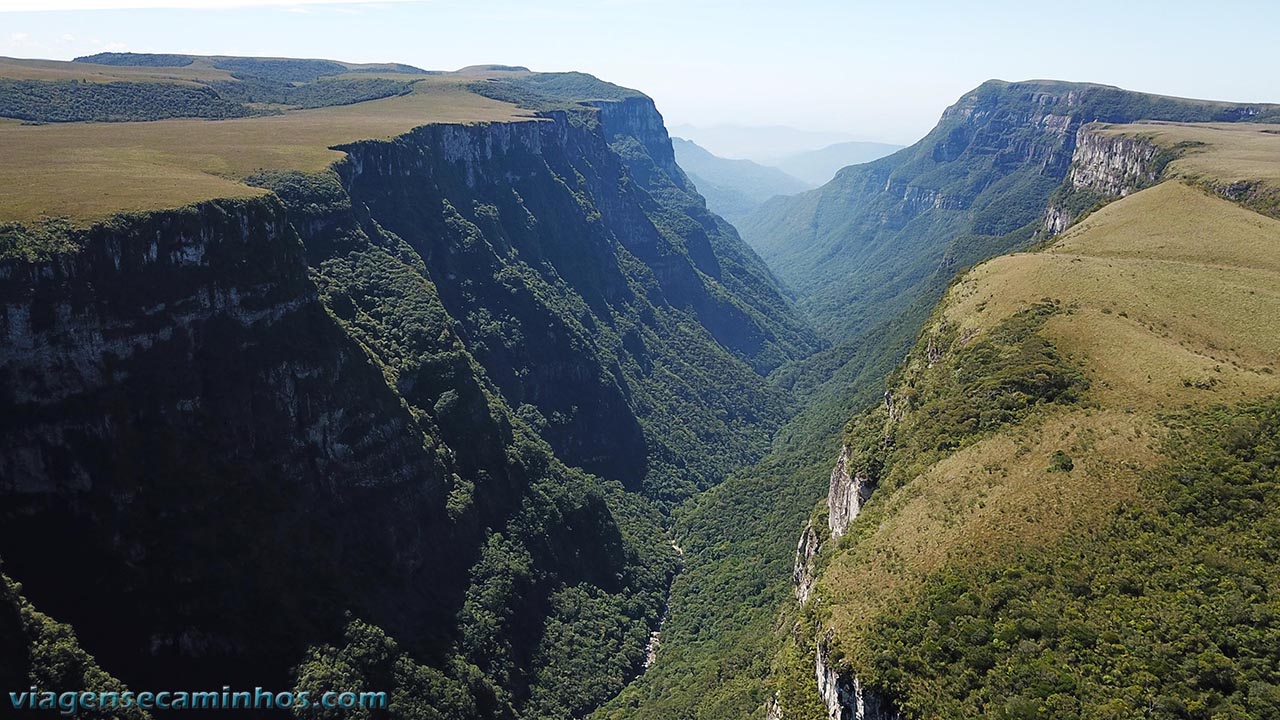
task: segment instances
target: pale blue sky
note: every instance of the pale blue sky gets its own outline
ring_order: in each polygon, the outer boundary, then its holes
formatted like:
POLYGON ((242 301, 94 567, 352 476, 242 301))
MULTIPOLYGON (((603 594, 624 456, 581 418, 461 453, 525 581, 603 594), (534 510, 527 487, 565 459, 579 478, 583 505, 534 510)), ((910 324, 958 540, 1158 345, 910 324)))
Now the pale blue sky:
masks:
POLYGON ((494 0, 267 5, 272 0, 0 0, 0 56, 66 58, 104 50, 324 57, 353 61, 400 61, 432 69, 451 69, 475 63, 521 64, 536 70, 581 70, 651 94, 670 123, 777 125, 847 132, 864 139, 909 143, 919 138, 956 97, 986 79, 1049 78, 1098 82, 1157 93, 1230 100, 1280 102, 1280 77, 1276 52, 1280 2, 1013 2, 869 2, 821 0, 560 0, 553 2, 494 0), (21 11, 33 7, 96 7, 125 5, 239 5, 232 8, 21 11))

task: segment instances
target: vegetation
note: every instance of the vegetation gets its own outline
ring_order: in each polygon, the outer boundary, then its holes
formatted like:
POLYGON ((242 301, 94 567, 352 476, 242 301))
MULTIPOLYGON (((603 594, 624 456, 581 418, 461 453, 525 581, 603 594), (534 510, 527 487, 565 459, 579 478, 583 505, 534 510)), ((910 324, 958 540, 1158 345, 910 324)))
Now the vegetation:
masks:
POLYGON ((577 72, 549 73, 503 73, 469 85, 469 89, 483 96, 529 109, 540 111, 574 108, 595 101, 616 101, 630 98, 643 97, 641 93, 600 80, 588 74, 577 72))
MULTIPOLYGON (((295 692, 308 692, 310 698, 319 698, 326 692, 386 692, 387 708, 404 720, 439 720, 474 717, 495 713, 494 689, 477 669, 457 661, 445 671, 419 664, 379 627, 351 618, 339 644, 313 647, 299 667, 295 692)), ((388 712, 363 708, 350 709, 324 708, 314 704, 306 708, 296 708, 291 712, 295 717, 318 720, 338 720, 343 717, 358 720, 387 716, 388 712)))
POLYGON ((1280 713, 1280 648, 1276 642, 1276 537, 1280 536, 1280 403, 1271 401, 1235 409, 1220 409, 1169 420, 1175 431, 1165 443, 1172 460, 1143 481, 1143 501, 1117 507, 1107 527, 1092 535, 1071 535, 1050 548, 1030 548, 999 564, 970 567, 955 565, 934 575, 918 598, 893 608, 868 633, 877 653, 863 680, 901 692, 908 717, 1037 718, 1268 718, 1280 713))
MULTIPOLYGON (((32 328, 97 311, 124 336, 136 325, 147 347, 110 360, 124 396, 85 391, 6 414, 9 438, 34 438, 86 463, 94 480, 83 501, 7 511, 0 538, 26 582, 58 597, 57 574, 84 566, 103 593, 92 606, 58 605, 111 666, 142 675, 191 670, 181 642, 207 642, 206 671, 290 675, 297 688, 389 691, 397 718, 738 718, 761 715, 775 697, 790 718, 821 717, 811 669, 818 628, 835 632, 834 657, 912 712, 1000 717, 1265 716, 1273 712, 1269 559, 1280 405, 1206 409, 1279 392, 1273 222, 1184 184, 1158 186, 1100 210, 1045 251, 1001 257, 950 283, 955 270, 1029 241, 1070 149, 1032 126, 1024 91, 1060 93, 1058 85, 983 86, 963 103, 995 114, 991 126, 968 127, 953 112, 927 144, 841 175, 839 191, 870 200, 866 216, 818 219, 823 250, 801 247, 791 273, 838 245, 831 270, 853 293, 818 299, 827 276, 802 290, 826 318, 833 346, 825 351, 735 230, 709 212, 649 122, 630 124, 601 102, 643 97, 579 73, 536 75, 519 68, 472 68, 456 75, 318 61, 96 55, 95 73, 164 67, 235 102, 324 109, 231 120, 0 128, 14 154, 13 223, 0 228, 0 260, 76 270, 55 289, 13 288, 25 298, 69 293, 81 306, 36 308, 32 328), (820 603, 797 609, 789 586, 796 536, 822 494, 841 439, 880 488, 850 533, 821 553, 820 603), (69 169, 100 181, 104 193, 78 204, 59 186, 69 169), (169 326, 164 308, 213 306, 238 312, 169 326), (664 604, 670 605, 656 665, 636 681, 664 604), (882 381, 924 325, 925 330, 881 405, 882 381), (75 227, 119 210, 194 205, 75 227), (19 543, 51 529, 77 542, 19 543), (459 161, 433 148, 488 147, 459 161), (507 128, 433 125, 529 119, 507 128), (1178 609, 1135 608, 1135 591, 1178 609), (41 175, 42 159, 85 147, 41 175), (66 415, 76 432, 48 424, 66 415)), ((1071 87, 1086 94, 1082 115, 1236 118, 1239 109, 1071 87)), ((70 682, 97 682, 70 634, 36 625, 0 614, 4 657, 49 644, 70 682)), ((800 198, 801 223, 846 211, 833 188, 800 198)), ((82 368, 53 343, 41 366, 82 368)), ((1223 178, 1172 164, 1202 188, 1223 178)), ((65 67, 29 66, 28 74, 70 73, 65 67)))
MULTIPOLYGON (((473 76, 436 75, 415 82, 411 93, 347 105, 211 122, 189 118, 142 123, 62 123, 40 127, 0 124, 0 141, 6 149, 6 172, 0 174, 0 190, 6 197, 0 221, 33 222, 44 216, 65 216, 78 225, 87 225, 116 213, 172 208, 217 198, 253 196, 262 192, 242 184, 241 179, 263 170, 322 171, 344 156, 332 148, 361 140, 396 137, 424 124, 517 121, 529 118, 517 108, 466 91, 463 87, 473 76), (66 184, 69 177, 95 189, 94 193, 70 192, 66 184)), ((339 81, 321 80, 316 85, 339 81)))
POLYGON ((70 223, 66 219, 55 218, 37 224, 25 225, 18 223, 8 223, 0 224, 0 261, 11 260, 20 260, 26 262, 39 262, 48 260, 61 254, 76 251, 80 247, 73 241, 70 223))
POLYGON ((1038 332, 1059 307, 1051 303, 1039 303, 1006 319, 955 354, 950 363, 934 365, 945 349, 960 343, 946 327, 940 336, 931 336, 916 347, 898 376, 890 379, 890 398, 894 413, 901 413, 902 420, 890 422, 884 406, 877 406, 850 422, 850 434, 844 441, 851 451, 850 471, 866 473, 888 493, 940 458, 1000 427, 1019 422, 1041 405, 1074 403, 1089 385, 1082 372, 1058 351, 1053 342, 1038 332))
POLYGON ((1268 560, 1251 528, 1266 528, 1266 503, 1225 511, 1229 497, 1252 503, 1275 482, 1274 401, 1251 402, 1280 392, 1266 360, 1277 351, 1270 301, 1258 292, 1274 280, 1273 221, 1172 180, 1103 207, 1040 252, 1005 256, 979 266, 955 281, 902 370, 891 379, 890 409, 871 410, 850 427, 853 464, 881 482, 870 502, 833 553, 822 555, 821 603, 809 606, 808 617, 834 633, 833 654, 860 680, 894 699, 909 717, 1264 717, 1271 714, 1268 596, 1241 588, 1268 586, 1260 573, 1268 560), (1241 287, 1225 289, 1222 272, 1243 278, 1241 287), (1231 557, 1238 565, 1206 562, 1209 557, 1231 557))
MULTIPOLYGON (((406 717, 576 717, 601 704, 639 671, 675 562, 653 502, 617 482, 643 477, 647 496, 678 499, 759 455, 784 407, 753 368, 785 360, 784 338, 808 339, 758 261, 640 148, 614 153, 588 121, 573 124, 582 151, 499 159, 489 171, 504 182, 469 183, 442 157, 432 186, 341 164, 334 170, 242 159, 260 120, 291 128, 308 116, 289 113, 227 127, 249 194, 275 197, 200 204, 188 210, 142 213, 83 229, 61 227, 89 297, 118 291, 114 272, 154 273, 136 284, 152 304, 179 303, 200 275, 268 319, 246 325, 193 318, 194 358, 184 359, 170 343, 119 358, 115 371, 145 383, 183 367, 211 375, 203 381, 159 381, 143 397, 148 406, 107 404, 91 391, 49 417, 94 416, 131 406, 136 432, 167 438, 141 462, 140 448, 122 441, 107 460, 88 459, 97 492, 108 493, 121 463, 144 467, 128 481, 147 490, 147 506, 132 505, 127 524, 149 549, 128 571, 107 542, 94 572, 130 578, 90 608, 58 607, 133 676, 189 676, 195 661, 173 649, 177 631, 160 635, 166 660, 159 669, 148 644, 127 642, 150 623, 236 639, 236 652, 203 660, 230 679, 277 677, 283 657, 296 662, 300 688, 338 682, 393 691, 406 717), (604 422, 634 425, 638 442, 594 477, 562 464, 538 430, 573 464, 599 463, 593 448, 604 422), (159 430, 152 409, 181 406, 185 387, 215 393, 218 401, 195 400, 205 431, 193 432, 189 412, 159 430), (299 409, 298 428, 326 415, 325 445, 282 424, 281 402, 299 409), (207 241, 205 261, 186 270, 174 260, 191 252, 164 243, 207 241), (252 543, 267 517, 289 530, 289 543, 252 543), (536 182, 510 187, 506 172, 536 162, 536 182), (193 579, 175 588, 161 583, 183 561, 193 579), (679 275, 658 279, 646 243, 679 275), (630 216, 603 219, 597 208, 609 202, 629 208, 630 216), (558 365, 581 394, 570 397, 552 374, 558 365), (651 235, 624 234, 615 223, 638 221, 651 235), (254 348, 239 364, 221 362, 222 352, 254 348), (130 610, 153 602, 164 605, 145 618, 130 610), (425 224, 418 212, 433 200, 436 210, 425 224), (345 455, 329 465, 330 442, 345 455), (120 243, 118 262, 102 249, 120 243), (244 613, 212 610, 247 603, 244 613)), ((470 112, 438 104, 458 91, 458 80, 438 77, 375 112, 331 110, 306 128, 329 134, 422 121, 422 111, 470 112)), ((346 146, 356 164, 374 153, 417 153, 447 131, 426 127, 395 141, 346 146)), ((36 570, 90 562, 29 546, 15 566, 42 588, 55 582, 36 570)), ((61 251, 53 225, 46 237, 12 234, 8 259, 40 260, 61 251)), ((166 137, 169 123, 127 124, 110 136, 123 147, 166 137)), ((130 328, 141 301, 126 294, 95 300, 94 307, 130 328)), ((108 532, 113 520, 89 503, 75 524, 84 533, 108 532)), ((214 122, 206 133, 173 136, 191 156, 227 126, 214 122)), ((36 509, 23 524, 5 522, 5 548, 48 518, 36 509)), ((485 107, 511 108, 465 93, 485 107)))
POLYGON ((1168 175, 1183 179, 1273 218, 1280 218, 1280 170, 1275 161, 1280 135, 1272 126, 1249 124, 1227 125, 1158 124, 1145 123, 1138 125, 1121 125, 1102 129, 1104 133, 1126 134, 1147 138, 1163 148, 1164 154, 1172 156, 1168 175))
POLYGON ((445 718, 487 716, 568 717, 616 692, 639 668, 650 628, 655 626, 673 561, 655 512, 645 500, 563 466, 510 408, 469 351, 457 322, 443 303, 416 249, 371 219, 357 221, 350 198, 334 173, 307 175, 284 173, 256 177, 285 201, 294 222, 328 228, 308 238, 308 252, 322 299, 349 336, 360 342, 432 437, 449 446, 456 473, 447 503, 447 513, 458 526, 485 528, 465 580, 452 643, 430 670, 403 660, 390 675, 386 668, 343 669, 342 650, 317 647, 299 673, 299 687, 327 677, 357 677, 370 688, 381 682, 407 701, 394 707, 406 718, 435 702, 445 718))
POLYGON ((6 149, 6 172, 0 175, 0 192, 6 197, 0 222, 37 222, 48 217, 65 217, 82 226, 118 213, 173 208, 207 200, 258 194, 240 181, 259 170, 321 171, 343 156, 330 148, 361 140, 396 137, 424 124, 521 120, 530 114, 465 89, 479 76, 425 72, 403 65, 357 65, 328 62, 118 54, 83 58, 76 62, 0 60, 0 116, 51 125, 35 128, 22 123, 0 123, 0 141, 6 149), (72 176, 80 186, 96 188, 92 193, 70 191, 65 182, 72 176), (98 123, 146 120, 107 127, 98 123))
MULTIPOLYGON (((839 422, 824 423, 832 414, 806 413, 779 430, 781 440, 759 464, 738 472, 691 501, 677 513, 674 533, 683 552, 684 569, 671 586, 670 613, 664 624, 657 664, 591 717, 606 719, 683 717, 716 720, 761 716, 778 680, 771 680, 777 649, 789 642, 795 603, 790 584, 796 538, 814 502, 825 493, 839 422)), ((813 697, 812 655, 792 649, 788 689, 795 687, 795 697, 813 697)))
POLYGON ((323 77, 341 74, 347 70, 346 64, 328 60, 277 58, 231 57, 212 58, 213 67, 229 71, 236 77, 249 77, 284 83, 307 83, 315 81, 323 77))
MULTIPOLYGON (((840 290, 812 297, 831 297, 830 317, 857 318, 867 329, 836 336, 831 348, 777 369, 771 379, 799 394, 807 407, 778 432, 768 457, 700 496, 677 513, 675 534, 684 551, 685 571, 674 582, 659 663, 597 714, 597 718, 736 718, 761 715, 776 692, 787 717, 826 717, 812 686, 812 621, 796 614, 790 584, 796 539, 817 500, 825 493, 841 426, 866 406, 880 402, 884 380, 910 348, 957 270, 1030 240, 1054 183, 1027 171, 1018 180, 994 183, 973 217, 983 236, 955 221, 967 214, 943 209, 925 213, 926 219, 909 220, 881 206, 868 214, 890 220, 870 246, 912 261, 926 255, 913 275, 894 274, 881 259, 866 260, 866 272, 836 263, 787 277, 798 290, 814 276, 839 278, 840 290), (876 288, 875 293, 899 293, 912 281, 921 289, 882 306, 880 294, 841 295, 845 287, 876 288), (922 251, 923 238, 942 239, 944 244, 922 251)), ((1073 345, 1045 332, 1062 318, 1078 319, 1081 312, 1062 303, 1039 303, 1044 294, 1011 294, 1007 312, 984 293, 965 294, 966 308, 987 301, 993 310, 981 315, 984 329, 1010 320, 986 339, 965 338, 982 352, 965 367, 964 382, 927 367, 927 342, 917 350, 918 368, 894 381, 914 378, 920 393, 899 401, 925 403, 932 409, 897 431, 897 459, 910 463, 913 448, 932 458, 951 457, 960 447, 985 452, 987 441, 1051 408, 1075 408, 1084 389, 1098 385, 1058 348, 1073 345), (996 365, 989 383, 984 380, 986 362, 996 365), (963 433, 949 429, 952 421, 963 424, 963 433), (950 431, 940 443, 937 430, 950 431)), ((846 206, 817 190, 785 203, 805 223, 804 212, 823 201, 834 214, 846 206)), ((856 431, 871 447, 884 440, 885 410, 871 411, 856 431)), ((963 338, 971 315, 950 317, 941 345, 963 338)), ((832 587, 873 587, 883 575, 828 578, 832 587)), ((1028 450, 1024 458, 1039 474, 1048 468, 1054 448, 1028 450)), ((957 164, 957 176, 972 174, 966 182, 985 183, 998 171, 957 164)), ((825 240, 845 251, 863 246, 833 228, 825 240)), ((929 548, 960 546, 966 539, 929 535, 929 548)), ((929 521, 949 525, 950 508, 929 505, 929 521)), ((844 173, 842 179, 902 161, 899 156, 844 173)), ((1083 482, 1072 503, 1086 503, 1096 484, 1083 482)), ((867 179, 866 192, 883 189, 885 177, 867 179)), ((911 476, 905 467, 885 483, 904 482, 911 476)), ((868 606, 849 604, 849 616, 860 617, 868 606)), ((855 631, 841 623, 842 638, 852 641, 855 631)), ((1027 287, 1033 293, 1044 280, 1039 275, 1027 287)), ((1055 276, 1068 279, 1072 270, 1064 267, 1055 276)), ((886 582, 886 595, 903 585, 886 582)), ((983 141, 999 147, 1005 140, 988 138, 983 141)), ((957 502, 950 493, 939 502, 957 502)))
MULTIPOLYGON (((674 584, 659 663, 598 714, 602 718, 760 718, 775 692, 786 718, 825 718, 813 681, 814 614, 796 614, 790 584, 796 538, 815 503, 826 491, 839 426, 866 406, 881 403, 882 383, 926 324, 942 357, 929 369, 927 337, 915 351, 912 365, 894 375, 892 388, 910 380, 916 387, 893 398, 899 408, 909 403, 922 413, 893 428, 892 461, 879 460, 883 485, 842 549, 821 553, 826 600, 837 610, 821 620, 839 631, 837 655, 846 649, 860 675, 876 672, 886 632, 867 639, 864 621, 885 611, 897 597, 909 608, 921 578, 953 558, 991 559, 993 567, 1039 543, 1094 533, 1119 503, 1134 501, 1138 479, 1134 470, 1155 463, 1152 438, 1161 432, 1139 411, 1182 412, 1184 407, 1280 392, 1268 359, 1280 334, 1265 286, 1273 281, 1275 228, 1251 213, 1172 182, 1112 204, 1066 235, 1049 252, 1005 257, 980 266, 951 286, 951 272, 1030 237, 1037 222, 1008 237, 958 237, 928 282, 937 294, 952 286, 947 305, 934 314, 931 300, 916 300, 902 313, 877 319, 866 334, 775 372, 774 380, 797 390, 810 406, 779 431, 769 457, 700 496, 677 516, 676 535, 685 552, 685 573, 674 584), (1213 266, 1249 280, 1237 292, 1213 266), (1209 391, 1194 388, 1209 375, 1220 379, 1209 391)), ((887 409, 870 411, 846 431, 861 439, 863 460, 884 443, 887 409)), ((943 673, 912 663, 900 676, 930 678, 916 707, 927 707, 943 673)), ((910 632, 957 633, 922 612, 910 632)), ((1218 161, 1223 169, 1232 165, 1223 155, 1207 150, 1185 161, 1218 161)), ((1264 144, 1248 150, 1259 166, 1271 167, 1264 144)), ((984 587, 990 578, 965 575, 964 588, 984 587)), ((962 637, 942 647, 949 654, 973 639, 962 637)), ((1122 131, 1151 132, 1143 124, 1122 131)), ((903 654, 918 661, 923 650, 903 654)))
POLYGON ((346 105, 398 95, 403 95, 412 91, 412 81, 402 81, 375 77, 365 78, 357 77, 324 79, 298 85, 272 80, 261 80, 246 77, 238 80, 210 83, 222 98, 242 103, 279 105, 302 109, 306 109, 346 105))
POLYGON ((318 59, 270 58, 217 56, 211 57, 172 54, 103 52, 92 55, 76 57, 73 62, 78 63, 122 67, 174 67, 205 66, 234 72, 239 76, 249 76, 285 82, 309 82, 320 78, 351 72, 418 74, 429 74, 428 72, 412 66, 396 63, 357 64, 318 59))
POLYGON ((671 506, 761 456, 785 410, 782 398, 770 390, 760 374, 804 350, 811 340, 763 269, 729 227, 717 222, 694 195, 637 145, 618 152, 589 142, 588 124, 573 125, 588 151, 563 157, 529 156, 518 150, 475 166, 476 183, 454 185, 445 162, 407 189, 398 178, 366 173, 350 190, 384 229, 401 238, 419 257, 436 259, 426 268, 446 307, 466 331, 476 357, 521 417, 533 424, 567 462, 621 482, 671 506), (626 211, 603 217, 598 210, 622 186, 626 211), (575 179, 572 187, 546 185, 537 179, 551 175, 575 179), (512 172, 521 173, 518 181, 491 182, 512 172), (655 277, 658 265, 669 269, 655 277))
MULTIPOLYGON (((642 150, 632 145, 612 154, 551 159, 556 175, 576 178, 572 197, 548 186, 516 183, 510 192, 494 192, 484 180, 464 188, 442 167, 408 193, 371 173, 344 184, 333 174, 264 173, 250 179, 284 199, 296 224, 340 229, 308 237, 308 251, 324 301, 345 328, 376 358, 389 380, 465 462, 483 429, 443 421, 468 404, 467 393, 444 382, 461 374, 467 348, 515 410, 513 424, 534 427, 567 460, 629 483, 669 506, 763 453, 770 430, 783 408, 746 361, 765 368, 780 361, 774 331, 808 342, 764 272, 727 227, 718 223, 642 150), (619 163, 632 164, 631 178, 648 178, 631 199, 641 203, 670 262, 709 263, 699 244, 712 243, 718 278, 690 271, 679 283, 654 281, 644 256, 636 257, 619 241, 593 242, 593 237, 624 238, 612 222, 593 211, 625 169, 619 163), (602 465, 590 444, 602 440, 615 444, 602 465), (370 214, 356 229, 346 215, 355 206, 370 214), (440 214, 420 214, 426 202, 441 202, 440 214), (664 292, 681 305, 652 303, 664 292), (556 383, 554 371, 573 375, 573 382, 556 383), (640 445, 623 444, 639 430, 640 445), (588 252, 594 256, 587 266, 576 261, 588 252), (441 335, 467 339, 442 344, 441 335)), ((579 717, 614 696, 637 671, 672 568, 649 544, 656 536, 645 503, 615 487, 608 500, 630 546, 650 552, 621 589, 604 583, 549 582, 535 542, 573 525, 579 538, 586 518, 531 520, 546 511, 533 508, 485 539, 459 617, 458 661, 489 679, 495 703, 530 717, 579 717)), ((495 158, 493 171, 541 178, 547 171, 517 157, 495 158)), ((456 487, 458 515, 492 501, 462 484, 456 487)), ((433 662, 460 686, 467 685, 466 674, 433 662)), ((538 486, 537 495, 559 495, 564 490, 538 486)), ((476 166, 478 180, 491 169, 476 166)), ((352 148, 353 155, 381 148, 352 148)))
MULTIPOLYGON (((35 609, 22 593, 22 586, 0 573, 0 660, 0 680, 6 689, 6 713, 12 712, 7 692, 22 692, 34 685, 42 692, 123 692, 127 689, 121 682, 104 671, 92 657, 82 649, 71 626, 56 621, 35 609)), ((149 720, 150 714, 136 708, 112 710, 81 710, 77 716, 91 720, 149 720)), ((18 714, 35 716, 35 712, 18 714)))
POLYGON ((192 56, 186 55, 151 53, 131 53, 104 52, 75 58, 75 62, 89 63, 102 65, 125 66, 163 67, 181 67, 191 65, 196 59, 192 56))
POLYGON ((122 67, 154 68, 181 67, 208 68, 209 74, 174 78, 160 74, 125 76, 115 79, 0 78, 0 116, 35 122, 104 122, 151 121, 175 118, 226 119, 270 112, 261 106, 274 106, 273 111, 286 108, 307 109, 353 104, 408 93, 425 72, 406 66, 352 66, 334 61, 228 57, 198 58, 190 56, 107 53, 76 59, 78 63, 122 67), (396 75, 417 75, 416 79, 399 79, 396 75), (225 80, 217 71, 231 73, 225 80))
POLYGON ((75 81, 48 81, 0 79, 0 116, 38 122, 63 122, 96 121, 111 122, 156 120, 179 117, 192 117, 216 119, 247 116, 251 111, 239 103, 223 98, 209 88, 157 82, 114 83, 87 83, 75 81))

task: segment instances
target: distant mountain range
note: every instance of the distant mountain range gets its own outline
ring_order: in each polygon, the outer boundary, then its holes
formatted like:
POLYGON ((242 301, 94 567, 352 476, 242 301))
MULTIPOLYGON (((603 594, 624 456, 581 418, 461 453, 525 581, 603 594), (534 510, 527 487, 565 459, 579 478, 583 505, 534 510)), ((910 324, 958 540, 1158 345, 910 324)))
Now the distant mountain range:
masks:
POLYGON ((900 150, 904 146, 875 142, 850 141, 833 144, 817 149, 785 156, 769 164, 778 168, 790 175, 814 186, 822 185, 831 180, 839 170, 848 166, 870 162, 900 150))
POLYGON ((670 134, 694 141, 711 152, 722 157, 736 159, 749 159, 765 164, 773 164, 777 159, 839 143, 857 140, 856 136, 843 132, 814 131, 785 126, 752 126, 724 124, 711 126, 697 126, 686 124, 670 126, 670 134))
POLYGON ((815 187, 777 168, 763 165, 744 159, 727 159, 716 155, 690 140, 672 136, 671 140, 677 162, 690 178, 705 199, 709 208, 735 225, 763 202, 775 196, 796 194, 815 187))
MULTIPOLYGON (((853 141, 837 143, 780 157, 769 163, 723 157, 692 140, 673 136, 672 141, 678 163, 690 177, 713 211, 736 225, 763 202, 778 195, 792 195, 814 188, 831 180, 837 171, 848 166, 872 161, 900 150, 900 146, 882 143, 853 141)), ((744 131, 754 128, 738 128, 744 131)))

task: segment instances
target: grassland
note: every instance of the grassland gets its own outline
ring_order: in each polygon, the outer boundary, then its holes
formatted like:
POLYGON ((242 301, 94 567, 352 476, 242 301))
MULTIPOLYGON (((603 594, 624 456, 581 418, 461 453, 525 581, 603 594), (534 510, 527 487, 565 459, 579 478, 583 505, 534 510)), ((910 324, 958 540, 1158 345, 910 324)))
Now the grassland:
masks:
MULTIPOLYGON (((394 75, 416 80, 410 94, 348 105, 229 120, 178 119, 144 122, 26 125, 11 121, 0 122, 0 222, 30 222, 49 217, 64 217, 83 225, 122 212, 175 207, 215 198, 253 196, 265 192, 240 182, 260 170, 319 171, 343 156, 334 146, 361 140, 390 138, 427 124, 523 121, 534 119, 530 111, 471 92, 467 87, 485 74, 394 75)), ((103 66, 89 64, 7 60, 0 63, 0 76, 30 79, 77 79, 98 82, 147 79, 156 82, 227 79, 227 72, 196 63, 191 66, 154 68, 103 66)), ((376 77, 382 73, 353 73, 335 77, 376 77)))
POLYGON ((962 568, 995 568, 1030 549, 1103 534, 1121 506, 1150 506, 1155 500, 1143 491, 1143 479, 1168 459, 1169 419, 1280 395, 1280 222, 1210 192, 1232 183, 1280 182, 1280 137, 1257 125, 1118 125, 1106 132, 1141 134, 1165 145, 1190 149, 1166 171, 1170 180, 1102 208, 1041 251, 1006 255, 978 266, 953 284, 925 334, 947 339, 942 368, 1016 313, 1048 300, 1058 308, 1037 332, 1083 370, 1089 387, 1076 404, 1044 406, 1023 421, 977 437, 976 441, 929 463, 911 478, 876 496, 824 570, 817 611, 825 627, 834 629, 840 650, 866 668, 879 650, 869 644, 876 619, 911 604, 939 574, 962 568), (1054 470, 1061 456, 1075 460, 1054 470))

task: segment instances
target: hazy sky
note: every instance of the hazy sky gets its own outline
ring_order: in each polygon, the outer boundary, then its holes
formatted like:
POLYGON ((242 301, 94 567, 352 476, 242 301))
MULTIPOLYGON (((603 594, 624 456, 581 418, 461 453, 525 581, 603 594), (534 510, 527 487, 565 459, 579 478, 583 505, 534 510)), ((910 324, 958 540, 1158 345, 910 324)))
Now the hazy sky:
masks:
POLYGON ((1241 101, 1280 101, 1280 73, 1276 73, 1280 3, 1263 1, 1057 2, 869 2, 822 0, 555 0, 440 0, 360 3, 296 2, 287 5, 263 0, 0 0, 0 55, 65 59, 102 50, 319 57, 356 61, 400 61, 436 70, 481 63, 520 64, 536 70, 581 70, 652 95, 669 123, 779 125, 846 132, 863 139, 910 143, 927 131, 947 104, 985 79, 1048 78, 1100 82, 1148 92, 1241 101))

